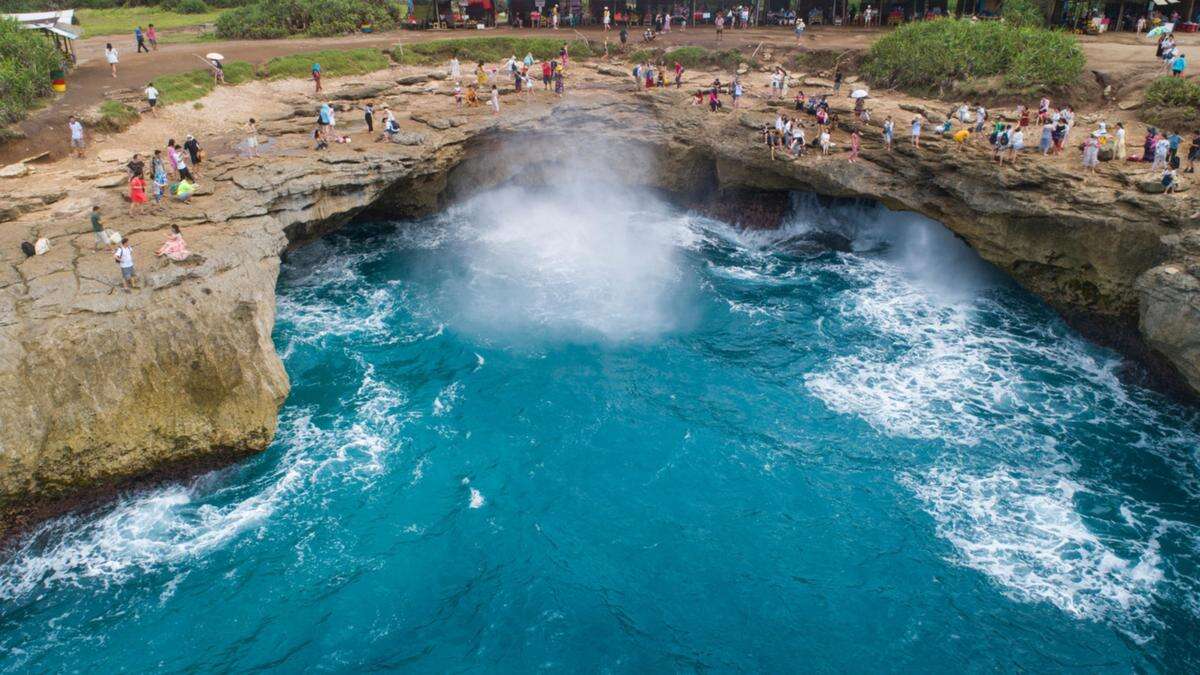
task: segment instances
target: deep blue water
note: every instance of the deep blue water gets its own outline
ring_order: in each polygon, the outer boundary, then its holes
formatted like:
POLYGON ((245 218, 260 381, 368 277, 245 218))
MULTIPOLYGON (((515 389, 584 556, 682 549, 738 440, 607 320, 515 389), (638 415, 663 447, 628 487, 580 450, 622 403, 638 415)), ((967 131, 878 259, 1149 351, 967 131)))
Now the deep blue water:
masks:
POLYGON ((878 208, 799 202, 797 217, 781 232, 745 233, 622 190, 491 192, 420 222, 363 224, 293 254, 282 273, 276 341, 294 383, 274 445, 263 455, 187 483, 126 496, 102 513, 51 522, 0 566, 0 666, 6 671, 462 671, 1061 672, 1200 671, 1200 458, 1197 414, 1119 380, 1117 357, 1082 340, 1038 302, 993 271, 935 223, 878 208), (813 229, 837 230, 853 240, 853 252, 830 251, 810 241, 813 229))

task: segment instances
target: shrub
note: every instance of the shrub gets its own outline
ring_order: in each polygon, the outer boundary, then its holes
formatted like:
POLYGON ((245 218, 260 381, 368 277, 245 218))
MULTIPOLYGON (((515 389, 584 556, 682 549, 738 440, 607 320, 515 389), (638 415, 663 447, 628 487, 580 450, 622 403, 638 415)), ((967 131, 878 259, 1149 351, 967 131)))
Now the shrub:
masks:
POLYGON ((394 0, 261 0, 254 3, 223 12, 217 21, 217 35, 223 39, 268 39, 299 35, 324 37, 340 35, 356 31, 365 24, 371 23, 378 31, 396 27, 402 16, 400 4, 394 0))
POLYGON ((1178 130, 1185 129, 1200 129, 1200 113, 1197 108, 1200 104, 1200 84, 1183 78, 1162 77, 1153 81, 1145 92, 1144 102, 1139 115, 1146 122, 1165 128, 1178 130))
POLYGON ((1018 26, 1044 27, 1045 23, 1045 17, 1039 4, 1031 0, 1004 0, 1001 9, 1001 15, 1005 22, 1018 26))
POLYGON ((1065 87, 1076 82, 1083 71, 1084 57, 1075 38, 1066 33, 1028 26, 1015 26, 1005 22, 974 22, 967 20, 944 19, 907 24, 884 36, 871 47, 863 66, 863 74, 875 84, 895 87, 924 94, 944 92, 963 80, 1002 76, 1004 84, 1028 93, 1065 87))
POLYGON ((202 0, 165 0, 160 6, 162 9, 182 14, 202 14, 210 11, 209 6, 202 0))
POLYGON ((50 41, 38 31, 22 30, 18 23, 12 20, 0 18, 0 123, 7 124, 18 120, 43 97, 51 92, 51 72, 62 65, 61 56, 50 41))
POLYGON ((586 40, 561 40, 553 38, 531 38, 489 37, 477 38, 448 39, 405 45, 399 45, 393 49, 393 58, 402 63, 432 63, 446 61, 455 55, 464 63, 481 61, 488 62, 502 61, 513 55, 520 59, 529 52, 538 60, 556 58, 564 42, 568 43, 569 58, 583 59, 594 55, 586 40))
POLYGON ((361 48, 349 50, 326 50, 307 52, 272 58, 262 68, 262 75, 271 80, 305 77, 309 77, 313 63, 320 63, 323 76, 332 77, 363 74, 388 67, 391 61, 385 53, 373 48, 361 48))

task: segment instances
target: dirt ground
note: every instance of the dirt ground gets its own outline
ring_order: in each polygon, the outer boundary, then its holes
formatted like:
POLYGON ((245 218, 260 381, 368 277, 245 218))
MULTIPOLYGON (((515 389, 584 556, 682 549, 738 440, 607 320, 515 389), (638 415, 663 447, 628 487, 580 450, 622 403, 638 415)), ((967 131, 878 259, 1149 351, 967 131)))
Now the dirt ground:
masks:
MULTIPOLYGON (((406 31, 333 38, 164 44, 153 54, 137 54, 129 38, 111 36, 81 40, 77 45, 79 65, 68 77, 68 91, 17 125, 25 137, 0 146, 0 166, 49 150, 53 159, 66 155, 66 120, 69 115, 82 113, 119 90, 139 90, 157 76, 204 67, 199 57, 216 50, 231 60, 243 60, 258 64, 276 56, 327 48, 378 47, 456 37, 495 36, 543 36, 554 34, 568 40, 578 32, 593 40, 605 40, 600 28, 545 30, 501 28, 484 31, 406 31), (123 56, 116 78, 111 77, 103 57, 104 45, 112 40, 123 56)), ((775 27, 727 31, 720 41, 710 25, 697 29, 676 29, 653 42, 656 47, 696 45, 712 48, 740 48, 752 50, 759 45, 824 50, 854 50, 867 48, 885 29, 819 27, 809 30, 799 43, 787 28, 775 27)), ((1134 96, 1149 80, 1163 72, 1153 57, 1153 41, 1127 33, 1081 38, 1089 69, 1106 73, 1115 84, 1117 100, 1134 96)), ((1200 34, 1180 34, 1180 43, 1186 51, 1200 43, 1200 34)), ((630 49, 640 47, 640 33, 630 34, 630 49)), ((615 30, 607 36, 615 45, 617 39, 615 30)))

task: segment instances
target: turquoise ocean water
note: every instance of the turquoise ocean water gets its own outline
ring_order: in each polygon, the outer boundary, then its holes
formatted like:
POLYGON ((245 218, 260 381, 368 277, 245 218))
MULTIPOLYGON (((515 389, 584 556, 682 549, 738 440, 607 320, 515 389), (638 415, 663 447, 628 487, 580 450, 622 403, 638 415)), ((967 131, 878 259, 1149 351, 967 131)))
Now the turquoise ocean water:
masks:
POLYGON ((585 191, 500 188, 418 222, 361 223, 291 255, 281 276, 276 342, 294 383, 271 449, 232 468, 123 498, 99 513, 50 522, 0 562, 0 669, 6 672, 380 671, 565 672, 1195 672, 1200 669, 1200 420, 1195 412, 1120 380, 1118 358, 1078 337, 1047 308, 983 263, 939 226, 916 216, 797 197, 797 213, 781 232, 742 232, 641 195, 592 188, 585 191), (812 237, 817 230, 838 232, 853 242, 849 251, 831 250, 812 237))

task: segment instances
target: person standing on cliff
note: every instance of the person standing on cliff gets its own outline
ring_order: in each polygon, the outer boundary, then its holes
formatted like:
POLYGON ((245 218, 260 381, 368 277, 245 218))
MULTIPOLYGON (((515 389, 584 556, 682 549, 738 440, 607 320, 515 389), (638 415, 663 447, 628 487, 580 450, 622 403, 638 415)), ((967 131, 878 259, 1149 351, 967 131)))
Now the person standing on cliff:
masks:
POLYGON ((203 159, 203 153, 197 141, 190 133, 186 138, 183 147, 187 152, 191 160, 194 175, 200 177, 200 165, 203 159))
POLYGON ((257 123, 255 118, 250 118, 245 128, 246 140, 246 144, 248 156, 255 158, 259 158, 259 145, 257 123))
POLYGON ((134 288, 137 277, 134 266, 132 246, 130 244, 128 237, 123 237, 120 246, 114 251, 114 260, 118 264, 122 277, 122 288, 127 292, 134 288))
POLYGON ((854 129, 851 134, 850 139, 850 153, 848 158, 848 162, 853 163, 857 161, 860 149, 861 137, 857 129, 854 129))
POLYGON ((327 102, 321 105, 318 116, 319 133, 322 141, 327 144, 329 139, 330 132, 333 125, 333 113, 332 109, 327 102))
POLYGON ((889 153, 893 151, 894 131, 894 123, 891 116, 887 116, 883 125, 883 137, 886 149, 889 153))
POLYGON ((68 117, 68 127, 70 135, 70 145, 72 153, 78 158, 83 158, 85 145, 84 128, 81 122, 74 116, 68 117))
POLYGON ((311 69, 311 76, 314 83, 314 95, 319 95, 322 91, 322 73, 320 63, 313 62, 311 69))
POLYGON ((913 146, 918 149, 920 148, 919 141, 921 132, 922 124, 920 117, 914 117, 911 124, 911 134, 913 146))
POLYGON ((1127 156, 1126 139, 1126 131, 1122 123, 1118 121, 1114 135, 1114 159, 1118 161, 1125 161, 1127 156))
POLYGON ((111 243, 105 234, 101 219, 100 207, 94 204, 90 217, 90 222, 95 241, 94 246, 94 251, 98 252, 103 248, 107 248, 111 249, 111 243))

